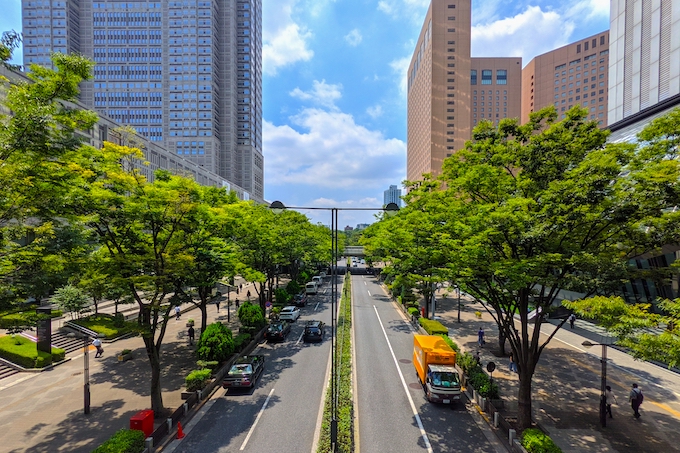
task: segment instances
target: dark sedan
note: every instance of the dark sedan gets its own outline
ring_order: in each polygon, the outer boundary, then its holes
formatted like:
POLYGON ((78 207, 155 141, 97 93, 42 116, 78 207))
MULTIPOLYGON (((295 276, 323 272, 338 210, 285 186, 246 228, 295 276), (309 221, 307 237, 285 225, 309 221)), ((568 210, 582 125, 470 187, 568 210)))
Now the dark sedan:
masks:
POLYGON ((270 342, 277 341, 284 341, 285 337, 287 336, 291 329, 290 324, 285 321, 278 321, 270 324, 265 334, 265 338, 270 342))
POLYGON ((315 320, 311 320, 306 322, 303 335, 303 342, 316 341, 321 341, 323 340, 325 324, 321 321, 315 320))
POLYGON ((293 300, 293 304, 298 307, 303 307, 306 305, 307 301, 307 296, 304 292, 299 294, 295 295, 293 300))

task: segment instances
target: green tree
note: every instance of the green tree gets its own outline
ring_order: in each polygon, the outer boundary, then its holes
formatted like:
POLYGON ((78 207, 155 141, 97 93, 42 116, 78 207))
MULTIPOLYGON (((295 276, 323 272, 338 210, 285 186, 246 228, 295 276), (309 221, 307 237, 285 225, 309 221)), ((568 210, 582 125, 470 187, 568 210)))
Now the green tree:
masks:
POLYGON ((231 330, 219 322, 216 322, 209 325, 202 333, 197 345, 197 356, 199 360, 223 362, 228 359, 230 355, 234 353, 234 342, 231 330))
POLYGON ((88 299, 85 293, 79 288, 70 284, 57 289, 51 300, 62 310, 70 313, 72 320, 74 316, 80 318, 81 314, 89 307, 88 299))
POLYGON ((246 301, 247 302, 242 303, 238 311, 238 316, 240 321, 244 326, 249 327, 260 328, 264 326, 265 322, 263 311, 259 306, 246 301))

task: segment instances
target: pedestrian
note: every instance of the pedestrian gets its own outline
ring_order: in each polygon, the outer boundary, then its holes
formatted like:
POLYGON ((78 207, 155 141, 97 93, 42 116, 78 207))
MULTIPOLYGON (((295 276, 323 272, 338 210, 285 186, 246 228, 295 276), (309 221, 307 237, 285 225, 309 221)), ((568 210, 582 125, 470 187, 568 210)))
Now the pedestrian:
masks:
POLYGON ((509 368, 510 372, 514 372, 517 373, 517 365, 515 361, 514 362, 514 357, 512 353, 511 352, 509 359, 509 368))
POLYGON ((606 413, 609 414, 609 418, 613 418, 612 414, 612 410, 611 408, 613 403, 619 404, 618 403, 609 385, 607 385, 606 388, 605 396, 606 406, 606 413))
POLYGON ((239 292, 239 287, 236 287, 236 293, 238 296, 239 292))
POLYGON ((240 307, 240 302, 238 298, 235 301, 235 305, 238 311, 239 305, 240 307))
POLYGON ((180 320, 181 310, 179 306, 175 306, 174 310, 175 312, 176 320, 180 320))
POLYGON ((477 351, 474 356, 475 361, 477 364, 477 365, 481 366, 481 362, 480 351, 477 351))
POLYGON ((575 323, 576 317, 574 313, 572 313, 569 317, 569 321, 571 329, 574 329, 574 325, 575 323))
POLYGON ((243 285, 242 282, 239 286, 241 290, 243 289, 243 285))
POLYGON ((630 403, 631 401, 631 406, 634 412, 634 417, 639 418, 641 414, 639 412, 639 408, 643 401, 644 397, 641 390, 636 383, 633 383, 631 391, 629 397, 630 403))
POLYGON ((96 349, 97 351, 94 358, 98 358, 102 356, 104 351, 103 349, 101 340, 99 338, 95 338, 92 343, 92 344, 96 349))
POLYGON ((220 306, 220 300, 218 300, 220 299, 216 300, 215 304, 216 306, 217 312, 219 312, 220 306))
POLYGON ((483 327, 480 327, 478 331, 478 343, 481 348, 485 343, 485 333, 483 329, 483 327))
POLYGON ((247 292, 247 298, 250 299, 251 295, 251 293, 249 289, 247 292))
POLYGON ((193 325, 190 325, 188 329, 188 336, 190 345, 193 345, 194 340, 195 336, 195 331, 193 325))

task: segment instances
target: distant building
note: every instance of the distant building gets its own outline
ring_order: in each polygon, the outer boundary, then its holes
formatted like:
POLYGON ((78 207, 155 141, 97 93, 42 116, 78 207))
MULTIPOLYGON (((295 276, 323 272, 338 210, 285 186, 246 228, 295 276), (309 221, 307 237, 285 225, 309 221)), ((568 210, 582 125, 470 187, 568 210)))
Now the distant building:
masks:
POLYGON ((348 225, 344 228, 344 231, 348 232, 349 231, 353 231, 354 229, 354 228, 348 225))
POLYGON ((357 224, 356 228, 354 229, 358 230, 362 230, 367 228, 371 225, 369 224, 363 223, 361 224, 357 224))
POLYGON ((107 116, 117 123, 131 126, 151 141, 161 143, 166 150, 243 188, 253 200, 264 202, 264 159, 262 151, 262 0, 203 1, 171 0, 112 0, 100 1, 70 0, 23 0, 22 5, 24 63, 51 66, 50 53, 81 53, 96 62, 92 80, 82 83, 80 99, 85 106, 107 116))
MULTIPOLYGON (((504 57, 480 58, 472 57, 471 62, 471 73, 470 80, 472 100, 470 106, 471 127, 473 128, 482 120, 491 121, 496 126, 502 118, 520 118, 521 113, 522 87, 522 59, 518 57, 504 57)), ((470 140, 471 135, 465 139, 470 140)))
POLYGON ((611 0, 610 29, 611 33, 609 79, 609 107, 608 124, 618 123, 628 117, 680 94, 680 15, 680 2, 672 0, 649 1, 645 0, 611 0))
POLYGON ((565 112, 575 105, 580 105, 589 110, 588 118, 597 121, 602 128, 608 124, 607 112, 608 98, 609 56, 609 31, 605 31, 540 55, 531 60, 522 71, 522 100, 521 123, 527 123, 529 114, 550 105, 555 105, 561 119, 565 117, 565 112))
POLYGON ((398 186, 394 185, 390 185, 389 189, 384 191, 384 198, 383 207, 391 203, 396 203, 400 207, 402 206, 401 199, 401 190, 398 186))

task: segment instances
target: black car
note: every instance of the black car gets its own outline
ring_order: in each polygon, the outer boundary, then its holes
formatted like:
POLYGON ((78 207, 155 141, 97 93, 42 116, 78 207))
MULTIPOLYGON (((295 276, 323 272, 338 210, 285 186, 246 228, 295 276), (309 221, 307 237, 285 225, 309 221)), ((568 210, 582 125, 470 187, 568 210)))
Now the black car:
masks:
POLYGON ((307 300, 307 296, 304 292, 299 294, 295 295, 293 300, 293 304, 298 307, 302 307, 306 306, 307 300))
POLYGON ((285 321, 278 321, 270 324, 265 334, 265 338, 269 341, 283 341, 288 334, 290 332, 291 328, 289 323, 285 321))
POLYGON ((303 335, 303 341, 307 342, 312 341, 323 341, 324 330, 325 324, 321 321, 315 320, 311 320, 306 322, 303 335))

